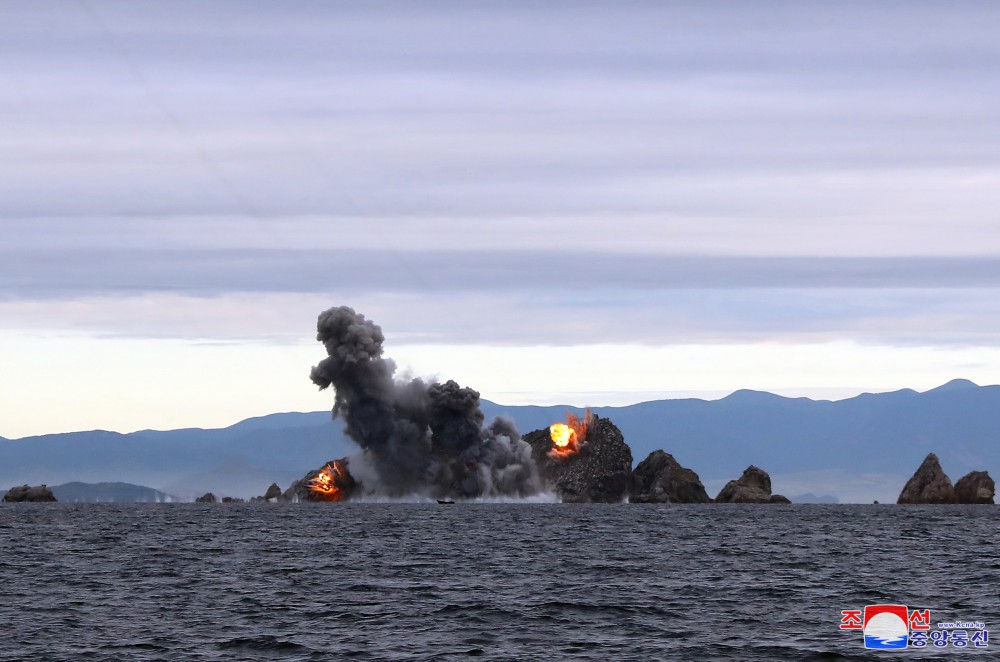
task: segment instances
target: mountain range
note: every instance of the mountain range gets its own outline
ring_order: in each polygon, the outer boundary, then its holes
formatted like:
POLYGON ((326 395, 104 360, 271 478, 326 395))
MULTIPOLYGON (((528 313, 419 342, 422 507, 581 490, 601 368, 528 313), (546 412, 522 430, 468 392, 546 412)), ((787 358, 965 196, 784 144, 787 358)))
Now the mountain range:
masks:
MULTIPOLYGON (((753 463, 771 473, 775 491, 791 495, 808 493, 834 496, 842 502, 894 501, 905 482, 929 451, 936 453, 953 481, 972 470, 1000 471, 1000 386, 979 386, 967 380, 956 380, 922 393, 907 389, 834 401, 784 397, 766 392, 741 390, 719 400, 679 399, 651 401, 622 407, 592 407, 597 415, 610 418, 622 431, 637 463, 653 450, 663 448, 700 475, 711 495, 753 463)), ((146 430, 127 434, 95 431, 36 436, 15 440, 0 439, 0 485, 125 481, 155 486, 160 491, 187 499, 207 491, 246 498, 263 493, 271 481, 283 486, 330 459, 352 454, 357 447, 344 436, 342 425, 325 412, 275 414, 248 419, 223 429, 146 430)), ((497 414, 510 417, 522 432, 543 428, 580 408, 563 406, 506 406, 483 400, 482 406, 488 420, 497 414)))

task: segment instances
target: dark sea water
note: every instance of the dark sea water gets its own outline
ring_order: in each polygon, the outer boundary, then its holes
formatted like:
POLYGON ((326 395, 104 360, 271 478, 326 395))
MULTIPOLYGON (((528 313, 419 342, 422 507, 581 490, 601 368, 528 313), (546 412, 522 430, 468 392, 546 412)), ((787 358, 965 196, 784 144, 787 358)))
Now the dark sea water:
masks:
POLYGON ((0 515, 0 660, 58 660, 463 659, 469 657, 503 660, 781 660, 982 659, 1000 649, 1000 510, 991 506, 695 506, 363 503, 359 504, 149 505, 3 504, 0 515), (990 648, 865 651, 861 632, 839 630, 840 610, 889 602, 931 609, 931 620, 979 620, 996 629, 990 648))

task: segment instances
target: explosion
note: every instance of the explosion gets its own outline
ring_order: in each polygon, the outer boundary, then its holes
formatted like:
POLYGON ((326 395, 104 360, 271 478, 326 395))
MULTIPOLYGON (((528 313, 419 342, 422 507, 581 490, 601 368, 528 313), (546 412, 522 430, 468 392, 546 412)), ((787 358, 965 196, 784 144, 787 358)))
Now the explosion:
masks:
MULTIPOLYGON (((528 496, 543 490, 531 449, 508 419, 497 418, 486 425, 479 392, 450 380, 443 383, 428 383, 418 378, 400 379, 395 376, 396 364, 383 356, 383 329, 349 307, 340 306, 321 313, 317 322, 317 340, 323 343, 327 356, 312 369, 311 379, 321 390, 332 386, 335 392, 333 416, 344 421, 344 432, 361 447, 356 467, 371 470, 362 481, 366 493, 393 496, 420 494, 437 497, 528 496)), ((317 477, 311 481, 311 494, 317 491, 324 501, 346 497, 325 498, 331 486, 344 490, 345 482, 338 483, 336 470, 331 466, 328 478, 317 477)), ((330 496, 342 494, 331 490, 330 496)))
POLYGON ((550 426, 550 436, 555 446, 560 449, 568 447, 570 443, 576 441, 576 432, 565 423, 555 423, 550 426))
POLYGON ((344 461, 338 460, 327 464, 314 476, 308 482, 308 486, 311 491, 312 500, 332 502, 340 501, 348 495, 344 483, 350 481, 344 461))
POLYGON ((553 460, 564 460, 577 454, 586 443, 588 422, 591 417, 590 410, 586 409, 582 418, 576 416, 570 412, 567 412, 567 423, 555 423, 550 426, 550 436, 553 446, 547 453, 547 457, 553 460))

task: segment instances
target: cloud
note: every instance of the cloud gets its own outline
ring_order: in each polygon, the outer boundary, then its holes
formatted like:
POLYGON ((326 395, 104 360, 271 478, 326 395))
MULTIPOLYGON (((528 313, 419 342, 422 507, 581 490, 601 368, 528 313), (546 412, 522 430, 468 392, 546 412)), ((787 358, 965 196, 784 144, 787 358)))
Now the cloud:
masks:
POLYGON ((361 294, 383 292, 448 293, 478 291, 639 291, 774 288, 810 289, 837 288, 1000 288, 1000 257, 957 258, 937 257, 905 258, 783 257, 779 258, 679 256, 571 251, 542 247, 538 250, 474 251, 284 250, 146 250, 28 251, 7 253, 0 265, 0 296, 6 299, 68 297, 106 293, 175 292, 208 296, 234 292, 323 292, 335 287, 361 294))
POLYGON ((626 325, 639 343, 845 337, 903 343, 987 343, 997 336, 995 293, 1000 287, 1000 186, 999 15, 990 3, 965 2, 950 8, 901 2, 842 5, 813 2, 758 7, 740 3, 428 3, 382 2, 353 6, 327 3, 181 2, 59 4, 16 1, 5 6, 0 56, 0 302, 7 328, 77 328, 108 335, 289 339, 311 327, 316 310, 344 301, 389 322, 417 343, 455 338, 452 329, 472 329, 482 342, 597 342, 620 337, 626 325), (287 323, 261 310, 266 305, 294 315, 287 323))
POLYGON ((1000 254, 1000 226, 978 214, 955 216, 945 232, 938 217, 909 217, 904 224, 879 218, 874 210, 868 215, 763 217, 735 214, 724 216, 596 212, 556 215, 503 215, 495 213, 466 216, 307 216, 285 215, 271 216, 209 215, 181 216, 62 216, 4 219, 0 253, 116 251, 120 252, 254 250, 361 250, 408 253, 430 251, 534 251, 661 255, 666 259, 675 256, 782 257, 979 257, 1000 254))
POLYGON ((565 346, 608 343, 643 346, 751 344, 755 343, 820 344, 848 338, 863 345, 962 347, 994 347, 1000 345, 1000 300, 995 289, 949 290, 823 289, 644 290, 566 291, 461 291, 446 293, 382 292, 360 293, 335 282, 326 291, 311 293, 240 293, 209 297, 161 293, 89 296, 70 300, 0 301, 0 328, 32 337, 51 334, 76 334, 114 338, 148 338, 287 345, 312 345, 317 313, 331 305, 349 303, 382 325, 391 345, 565 346))
POLYGON ((173 3, 59 5, 16 2, 6 5, 0 60, 0 177, 6 183, 0 218, 129 215, 449 215, 466 218, 500 213, 554 216, 599 213, 835 222, 862 216, 904 233, 910 223, 991 221, 1000 169, 997 14, 988 3, 963 3, 960 10, 893 2, 876 6, 803 3, 771 11, 739 3, 545 3, 423 3, 419 12, 403 3, 366 3, 363 7, 307 2, 277 9, 261 2, 173 3))

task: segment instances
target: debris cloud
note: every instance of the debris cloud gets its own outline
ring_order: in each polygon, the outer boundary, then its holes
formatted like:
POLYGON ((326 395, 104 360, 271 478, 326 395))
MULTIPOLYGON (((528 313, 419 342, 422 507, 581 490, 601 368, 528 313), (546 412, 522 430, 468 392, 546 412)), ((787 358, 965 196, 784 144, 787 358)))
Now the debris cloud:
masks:
POLYGON ((478 392, 450 380, 443 383, 427 383, 420 379, 396 379, 394 362, 383 357, 384 336, 380 327, 349 307, 341 306, 320 313, 317 324, 317 340, 323 343, 328 356, 312 369, 311 378, 322 390, 332 386, 335 391, 333 415, 344 420, 346 434, 362 448, 364 461, 372 466, 376 479, 374 485, 364 484, 365 492, 390 496, 422 494, 468 498, 487 496, 529 496, 541 492, 542 486, 530 449, 509 420, 497 418, 485 426, 478 392))

